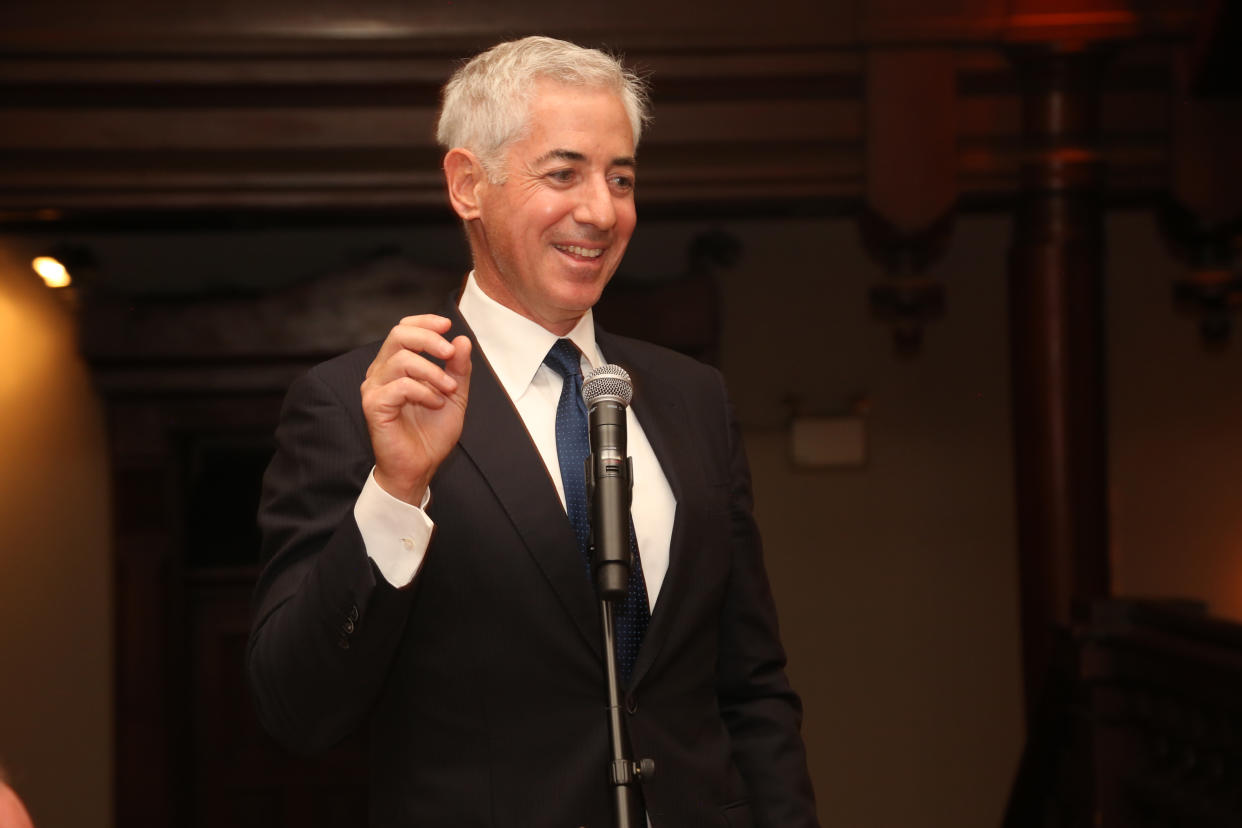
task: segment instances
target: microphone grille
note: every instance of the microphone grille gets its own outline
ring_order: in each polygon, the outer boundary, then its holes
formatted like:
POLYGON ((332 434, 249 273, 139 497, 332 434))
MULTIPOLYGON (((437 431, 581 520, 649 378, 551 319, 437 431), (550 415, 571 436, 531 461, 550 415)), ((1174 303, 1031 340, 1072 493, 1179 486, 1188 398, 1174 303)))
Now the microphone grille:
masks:
POLYGON ((626 407, 632 401, 633 391, 631 380, 627 372, 619 366, 610 364, 605 364, 590 371, 584 378, 582 394, 588 409, 596 399, 605 396, 619 398, 626 407))

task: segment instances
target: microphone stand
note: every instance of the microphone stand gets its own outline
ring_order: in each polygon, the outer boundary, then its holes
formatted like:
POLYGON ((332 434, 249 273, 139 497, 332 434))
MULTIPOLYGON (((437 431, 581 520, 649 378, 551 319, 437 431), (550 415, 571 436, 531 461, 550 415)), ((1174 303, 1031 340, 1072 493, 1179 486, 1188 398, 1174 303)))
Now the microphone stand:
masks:
POLYGON ((607 684, 610 749, 609 778, 613 791, 615 828, 645 828, 646 822, 638 786, 644 778, 654 772, 654 762, 648 758, 636 763, 628 757, 631 751, 622 719, 619 684, 619 677, 617 673, 613 616, 613 601, 601 600, 607 684))
MULTIPOLYGON (((607 692, 610 751, 609 780, 612 787, 616 828, 646 828, 646 820, 638 785, 655 772, 652 759, 632 760, 628 736, 622 719, 620 678, 617 665, 614 611, 616 603, 623 599, 627 590, 631 558, 629 542, 629 510, 632 482, 632 463, 618 453, 607 451, 597 456, 594 452, 587 458, 586 471, 588 499, 592 506, 592 567, 600 600, 607 692)), ((624 406, 620 406, 620 419, 624 422, 624 406)))

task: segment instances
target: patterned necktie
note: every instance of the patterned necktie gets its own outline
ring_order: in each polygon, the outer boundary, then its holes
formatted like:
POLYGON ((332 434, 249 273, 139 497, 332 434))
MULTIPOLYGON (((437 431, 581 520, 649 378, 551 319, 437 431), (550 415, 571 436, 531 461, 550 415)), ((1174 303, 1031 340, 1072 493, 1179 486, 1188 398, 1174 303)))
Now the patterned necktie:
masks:
MULTIPOLYGON (((573 527, 590 576, 590 518, 585 479, 585 464, 589 454, 588 416, 582 393, 581 355, 576 346, 569 339, 558 339, 544 359, 545 363, 564 379, 556 417, 556 444, 568 516, 573 527)), ((618 669, 623 686, 628 684, 649 619, 648 597, 631 519, 629 536, 632 561, 626 596, 614 609, 617 644, 618 669)))

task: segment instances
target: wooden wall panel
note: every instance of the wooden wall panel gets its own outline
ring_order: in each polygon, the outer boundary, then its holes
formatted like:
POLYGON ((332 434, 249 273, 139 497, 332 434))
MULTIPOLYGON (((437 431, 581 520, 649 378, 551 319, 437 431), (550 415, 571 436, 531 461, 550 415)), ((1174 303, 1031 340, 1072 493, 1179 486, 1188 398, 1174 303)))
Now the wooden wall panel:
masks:
POLYGON ((428 108, 372 108, 362 102, 352 107, 259 107, 147 108, 13 109, 8 112, 8 125, 0 134, 0 151, 35 147, 47 150, 196 150, 203 151, 345 149, 362 152, 375 148, 427 145, 434 128, 435 112, 428 108))
POLYGON ((144 0, 122 0, 103 9, 89 0, 51 0, 43 3, 9 4, 0 11, 0 41, 35 49, 62 44, 91 49, 109 45, 145 48, 184 40, 228 42, 266 38, 274 39, 352 41, 365 45, 368 41, 418 39, 460 52, 462 43, 486 44, 504 37, 539 32, 615 46, 716 44, 726 42, 774 45, 847 43, 857 38, 855 3, 814 0, 781 0, 758 13, 750 0, 718 0, 710 4, 636 0, 622 4, 596 0, 490 0, 485 3, 419 3, 379 0, 345 4, 334 0, 184 0, 175 4, 144 0))
MULTIPOLYGON (((67 55, 0 59, 0 112, 13 127, 0 135, 0 209, 21 216, 44 210, 69 211, 179 209, 414 209, 443 212, 444 201, 433 132, 439 89, 454 64, 451 59, 418 54, 417 46, 353 52, 338 44, 315 59, 276 51, 232 57, 194 52, 175 58, 164 54, 118 56, 117 62, 67 55)), ((716 50, 635 50, 630 61, 653 78, 656 118, 642 146, 641 195, 644 205, 783 204, 789 199, 852 198, 858 191, 861 134, 862 64, 857 54, 795 48, 766 51, 753 44, 716 50)))
MULTIPOLYGON (((1170 46, 1153 42, 1117 50, 1103 77, 1098 149, 1108 169, 1108 198, 1125 202, 1146 198, 1166 186, 1168 163, 1169 108, 1176 91, 1171 72, 1170 46)), ((957 135, 959 188, 965 198, 984 202, 1005 197, 1016 189, 1023 152, 1021 144, 1021 109, 1016 76, 1002 50, 960 52, 958 64, 957 135)))
POLYGON ((936 2, 923 2, 919 0, 874 0, 860 5, 860 28, 863 40, 870 43, 899 44, 922 43, 947 40, 962 41, 977 40, 981 41, 998 40, 1003 33, 1010 4, 1009 0, 940 0, 936 2))
MULTIPOLYGON (((483 4, 414 4, 374 0, 361 5, 284 0, 166 3, 130 0, 100 10, 84 0, 48 0, 0 7, 0 219, 155 210, 398 211, 442 215, 444 207, 432 130, 439 89, 458 60, 502 38, 539 30, 617 49, 652 78, 656 120, 643 145, 640 198, 645 207, 676 213, 850 209, 864 198, 868 99, 867 54, 876 48, 933 48, 957 55, 958 190, 965 199, 993 200, 1015 189, 1017 92, 1001 51, 1008 39, 1048 34, 1050 21, 1089 38, 1102 18, 1119 13, 1116 0, 1100 0, 1081 15, 1051 19, 1037 3, 1012 10, 1001 0, 871 0, 867 3, 778 0, 757 16, 750 2, 726 0, 711 6, 654 3, 568 5, 568 0, 532 4, 495 0, 483 4)), ((1120 189, 1146 190, 1164 159, 1168 84, 1150 70, 1115 100, 1106 86, 1103 146, 1120 189)), ((1200 4, 1158 0, 1134 15, 1133 37, 1121 51, 1184 36, 1200 4)))

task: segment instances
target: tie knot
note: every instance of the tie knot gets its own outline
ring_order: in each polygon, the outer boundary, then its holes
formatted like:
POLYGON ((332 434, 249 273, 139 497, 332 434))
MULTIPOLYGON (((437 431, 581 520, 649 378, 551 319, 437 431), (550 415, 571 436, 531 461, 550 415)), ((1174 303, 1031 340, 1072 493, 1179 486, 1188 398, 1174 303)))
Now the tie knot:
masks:
POLYGON ((581 353, 571 340, 562 338, 557 340, 544 359, 544 363, 560 374, 562 378, 567 379, 581 373, 581 353))

